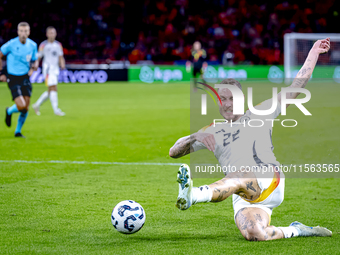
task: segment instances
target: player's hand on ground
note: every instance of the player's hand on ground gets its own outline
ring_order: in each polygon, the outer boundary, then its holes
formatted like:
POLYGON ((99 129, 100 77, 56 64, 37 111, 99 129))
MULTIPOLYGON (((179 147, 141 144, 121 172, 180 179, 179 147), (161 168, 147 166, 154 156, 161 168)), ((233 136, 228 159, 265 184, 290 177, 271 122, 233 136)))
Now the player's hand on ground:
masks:
POLYGON ((318 54, 327 53, 330 48, 330 38, 325 38, 327 39, 318 40, 315 42, 312 48, 312 50, 318 53, 318 54))
POLYGON ((201 133, 199 132, 195 134, 195 137, 196 141, 202 142, 207 148, 209 150, 213 152, 215 151, 215 146, 216 142, 214 136, 214 135, 206 133, 201 133))
POLYGON ((0 74, 0 81, 2 82, 6 82, 7 80, 7 79, 6 75, 2 74, 1 76, 0 74))

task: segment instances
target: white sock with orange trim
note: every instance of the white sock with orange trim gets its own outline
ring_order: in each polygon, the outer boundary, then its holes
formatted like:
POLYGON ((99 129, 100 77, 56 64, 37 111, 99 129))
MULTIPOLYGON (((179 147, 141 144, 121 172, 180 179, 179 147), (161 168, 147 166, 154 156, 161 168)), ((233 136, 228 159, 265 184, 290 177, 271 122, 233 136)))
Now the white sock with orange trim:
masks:
POLYGON ((210 202, 212 198, 213 193, 210 187, 206 185, 199 187, 193 187, 192 192, 192 202, 193 204, 200 203, 210 202))
POLYGON ((42 93, 44 94, 42 94, 34 105, 39 106, 40 106, 49 98, 48 93, 46 90, 45 92, 42 93))
POLYGON ((299 236, 298 231, 295 227, 291 226, 287 227, 278 227, 283 233, 285 238, 288 238, 295 237, 299 236))
POLYGON ((57 113, 59 111, 58 106, 58 96, 57 91, 51 91, 50 94, 50 99, 51 103, 54 113, 57 113))

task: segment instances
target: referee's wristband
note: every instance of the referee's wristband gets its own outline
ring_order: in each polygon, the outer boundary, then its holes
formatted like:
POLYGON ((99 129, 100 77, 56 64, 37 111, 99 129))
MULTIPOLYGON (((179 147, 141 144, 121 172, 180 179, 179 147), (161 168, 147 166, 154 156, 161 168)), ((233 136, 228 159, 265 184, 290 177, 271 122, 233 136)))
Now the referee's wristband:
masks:
POLYGON ((0 75, 7 75, 7 69, 6 71, 7 68, 6 67, 1 70, 0 71, 0 75))

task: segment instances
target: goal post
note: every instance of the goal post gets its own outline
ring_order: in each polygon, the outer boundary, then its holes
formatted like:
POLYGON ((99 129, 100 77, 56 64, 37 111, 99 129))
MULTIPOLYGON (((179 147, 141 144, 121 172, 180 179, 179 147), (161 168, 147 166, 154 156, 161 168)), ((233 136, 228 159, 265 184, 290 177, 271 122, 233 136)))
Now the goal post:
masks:
POLYGON ((307 56, 309 51, 313 45, 316 40, 327 38, 329 37, 331 42, 331 48, 328 54, 321 54, 318 59, 317 66, 313 73, 312 77, 319 78, 332 78, 336 82, 340 83, 340 34, 332 33, 286 33, 284 36, 284 65, 285 81, 287 84, 292 82, 292 81, 303 64, 307 56))

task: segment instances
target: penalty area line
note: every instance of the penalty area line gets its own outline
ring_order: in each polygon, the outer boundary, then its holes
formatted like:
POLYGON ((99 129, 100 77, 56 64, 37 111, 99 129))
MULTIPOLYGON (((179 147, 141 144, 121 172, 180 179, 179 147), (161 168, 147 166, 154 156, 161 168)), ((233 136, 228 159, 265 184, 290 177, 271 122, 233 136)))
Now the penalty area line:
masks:
POLYGON ((160 166, 165 165, 174 166, 178 166, 182 164, 183 163, 163 163, 143 162, 99 162, 79 161, 63 161, 59 160, 39 161, 19 160, 0 160, 0 163, 17 163, 36 164, 83 164, 102 165, 151 165, 149 166, 155 165, 160 166))

